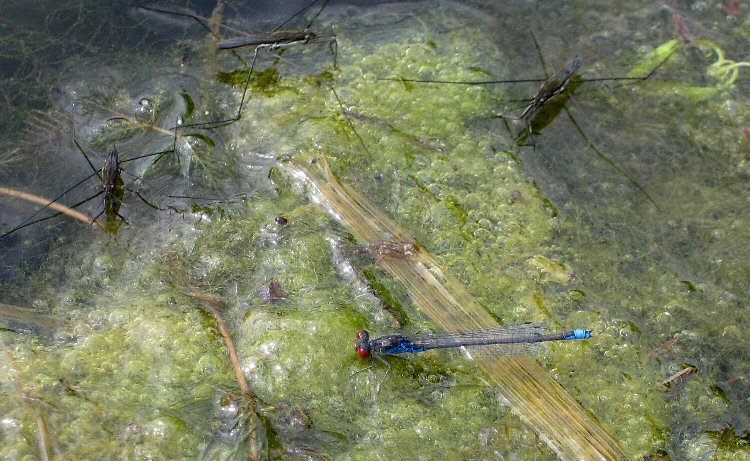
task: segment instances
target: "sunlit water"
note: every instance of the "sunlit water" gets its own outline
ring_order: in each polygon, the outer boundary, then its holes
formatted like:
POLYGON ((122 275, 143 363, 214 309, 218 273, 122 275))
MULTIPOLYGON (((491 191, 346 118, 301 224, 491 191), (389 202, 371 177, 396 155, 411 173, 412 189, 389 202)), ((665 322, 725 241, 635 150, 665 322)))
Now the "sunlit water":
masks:
MULTIPOLYGON (((0 240, 0 302, 4 311, 0 440, 4 459, 39 458, 42 451, 67 459, 146 458, 244 459, 247 455, 247 417, 220 336, 195 291, 221 297, 245 376, 258 398, 270 457, 313 459, 557 459, 545 442, 506 409, 469 361, 433 353, 395 366, 379 395, 374 393, 384 370, 349 375, 364 366, 353 353, 354 332, 364 327, 384 335, 400 327, 411 334, 431 328, 400 287, 360 252, 346 231, 309 203, 301 188, 276 168, 278 157, 308 159, 325 154, 338 174, 388 213, 440 259, 496 317, 510 324, 533 319, 557 327, 588 327, 596 335, 584 345, 552 347, 539 358, 550 373, 602 423, 632 459, 748 459, 749 418, 748 209, 748 68, 739 67, 736 80, 721 59, 748 60, 748 8, 729 2, 654 4, 507 4, 413 3, 374 5, 333 1, 312 24, 320 34, 338 33, 338 70, 328 43, 312 43, 271 56, 259 52, 256 80, 241 121, 217 129, 180 129, 175 153, 123 162, 125 190, 116 234, 62 216, 27 227, 0 240), (392 77, 451 80, 544 78, 546 73, 530 31, 536 36, 549 74, 577 54, 583 59, 580 79, 624 76, 660 45, 678 37, 679 49, 646 83, 619 87, 617 82, 582 82, 540 114, 528 146, 511 141, 520 126, 511 120, 541 84, 427 85, 377 80, 392 77), (268 285, 275 280, 285 296, 270 296, 268 285)), ((171 149, 173 126, 225 119, 235 115, 243 86, 230 86, 224 73, 248 69, 253 52, 216 53, 214 38, 196 20, 96 2, 6 2, 2 20, 0 186, 52 199, 94 172, 73 142, 77 139, 96 169, 114 144, 123 160, 171 149)), ((222 21, 243 31, 268 31, 303 6, 225 4, 222 21)), ((1 233, 19 225, 38 208, 23 200, 2 197, 1 233)), ((93 176, 60 200, 71 206, 102 190, 93 176)), ((151 5, 211 17, 213 4, 171 5, 151 5)), ((92 217, 102 210, 102 195, 77 208, 92 217)), ((288 25, 304 28, 316 7, 288 25)))

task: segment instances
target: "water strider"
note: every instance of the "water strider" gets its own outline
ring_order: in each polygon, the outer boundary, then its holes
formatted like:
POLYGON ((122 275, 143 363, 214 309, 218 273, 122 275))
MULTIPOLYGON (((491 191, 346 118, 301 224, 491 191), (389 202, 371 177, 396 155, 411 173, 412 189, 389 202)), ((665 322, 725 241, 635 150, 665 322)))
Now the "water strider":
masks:
POLYGON ((289 22, 319 1, 314 0, 278 26, 268 34, 244 34, 220 42, 216 47, 220 50, 232 50, 244 47, 250 47, 254 49, 253 56, 236 117, 215 123, 231 123, 240 119, 259 50, 266 49, 270 52, 309 43, 329 43, 333 57, 333 65, 335 69, 337 64, 338 44, 336 34, 319 34, 312 31, 311 26, 328 4, 329 0, 323 0, 320 9, 310 20, 304 30, 280 30, 289 22))
POLYGON ((387 370, 377 389, 378 393, 385 378, 392 368, 382 355, 397 357, 401 354, 416 353, 437 349, 449 349, 468 348, 472 351, 479 347, 493 355, 519 355, 533 353, 534 346, 544 342, 587 339, 592 336, 591 330, 581 329, 549 334, 543 325, 528 323, 519 325, 446 333, 439 333, 414 336, 409 336, 397 334, 371 339, 368 331, 364 330, 357 332, 355 346, 355 350, 362 359, 370 359, 372 363, 369 367, 356 371, 355 374, 373 368, 376 358, 387 366, 387 370))
MULTIPOLYGON (((556 72, 547 78, 518 118, 524 125, 524 130, 514 135, 517 143, 523 142, 524 138, 522 133, 526 132, 529 137, 533 135, 532 123, 539 111, 556 96, 564 92, 571 81, 584 62, 579 56, 575 56, 556 72)), ((618 165, 614 164, 612 160, 602 154, 589 140, 563 102, 560 107, 564 110, 582 136, 585 141, 599 156, 603 158, 622 174, 646 195, 653 204, 653 202, 643 188, 618 165)), ((671 56, 671 52, 647 74, 639 77, 606 77, 583 79, 577 79, 575 83, 610 81, 623 81, 627 84, 633 84, 641 82, 651 77, 656 71, 671 56)), ((545 74, 549 75, 543 52, 535 33, 530 30, 534 45, 545 74)), ((573 93, 567 92, 568 96, 573 93)))
MULTIPOLYGON (((571 59, 556 72, 552 76, 548 74, 544 58, 536 36, 532 30, 531 34, 540 59, 545 72, 548 76, 544 78, 528 78, 493 80, 462 81, 431 79, 383 78, 379 80, 413 83, 436 84, 483 85, 543 82, 541 86, 534 95, 528 99, 529 103, 523 106, 523 112, 517 117, 499 115, 499 118, 523 121, 525 131, 531 132, 531 124, 535 117, 542 108, 557 96, 564 92, 582 66, 583 60, 578 55, 571 59)), ((573 81, 578 84, 590 82, 617 81, 626 82, 623 84, 634 84, 650 78, 656 71, 671 56, 671 52, 647 74, 639 77, 612 77, 578 78, 573 81)), ((515 135, 516 141, 519 141, 518 135, 515 135)))
MULTIPOLYGON (((575 57, 556 73, 547 79, 520 117, 525 125, 525 132, 529 137, 533 135, 532 124, 537 112, 549 101, 555 96, 563 92, 573 76, 582 64, 581 58, 575 57)), ((655 201, 640 183, 618 162, 601 151, 597 145, 592 142, 583 130, 564 102, 559 106, 565 113, 588 147, 601 159, 620 174, 645 196, 647 200, 657 208, 660 208, 655 201)), ((589 79, 588 81, 597 81, 610 80, 625 81, 633 84, 641 82, 649 78, 671 57, 674 50, 669 53, 646 74, 639 77, 626 77, 589 79)), ((545 72, 548 73, 541 46, 535 34, 530 31, 538 55, 545 72)), ((516 135, 516 143, 523 142, 523 135, 516 135)), ((568 98, 573 93, 567 92, 568 98)))
MULTIPOLYGON (((264 49, 273 54, 277 51, 297 46, 315 43, 328 43, 331 49, 334 69, 337 65, 338 45, 336 34, 320 34, 311 29, 313 23, 321 14, 330 0, 313 0, 301 9, 281 23, 269 33, 248 33, 240 29, 223 24, 215 24, 219 28, 227 30, 238 35, 219 41, 216 48, 221 51, 232 51, 243 48, 253 48, 253 56, 243 88, 242 96, 236 115, 232 117, 211 122, 182 125, 177 128, 193 127, 197 126, 215 128, 230 124, 239 120, 246 102, 247 94, 253 74, 259 51, 264 49), (284 26, 319 2, 323 3, 304 28, 284 30, 284 26)), ((150 7, 140 6, 138 8, 159 13, 174 15, 193 19, 210 30, 207 24, 213 24, 210 19, 195 15, 150 7)), ((279 59, 281 55, 275 54, 279 59)))
POLYGON ((167 197, 176 199, 219 200, 202 197, 170 194, 153 184, 123 168, 122 164, 145 158, 156 157, 155 163, 164 155, 176 153, 175 145, 176 141, 175 137, 171 148, 165 150, 124 159, 120 159, 116 146, 112 147, 105 159, 102 168, 97 169, 77 140, 73 141, 93 171, 48 202, 18 225, 0 235, 0 240, 22 229, 37 223, 54 218, 66 212, 62 211, 41 218, 35 219, 41 213, 50 208, 65 196, 95 176, 101 180, 101 190, 77 203, 65 208, 74 209, 104 194, 102 202, 103 208, 95 217, 89 218, 92 225, 96 224, 105 231, 115 233, 119 228, 119 223, 128 223, 119 212, 126 189, 138 196, 144 203, 153 208, 160 209, 155 205, 149 202, 138 192, 127 187, 122 179, 122 174, 129 176, 136 181, 140 181, 167 197), (98 220, 103 214, 106 218, 106 226, 102 225, 98 220))
MULTIPOLYGON (((119 212, 120 207, 124 193, 124 184, 121 178, 121 163, 137 159, 120 160, 117 149, 114 145, 105 159, 103 168, 97 170, 93 165, 77 141, 75 141, 76 146, 82 152, 93 172, 67 189, 38 210, 28 217, 19 225, 1 235, 0 239, 8 236, 19 230, 34 224, 56 217, 63 212, 59 212, 39 219, 33 219, 59 200, 94 176, 98 176, 102 184, 102 190, 87 198, 69 207, 73 209, 104 194, 103 209, 91 220, 91 224, 101 225, 97 220, 102 214, 106 215, 108 224, 115 222, 118 217, 126 222, 119 212)), ((117 230, 108 225, 107 230, 117 230)), ((159 152, 151 155, 159 155, 165 152, 159 152)))
MULTIPOLYGON (((114 221, 119 217, 123 222, 128 222, 119 213, 119 211, 124 193, 124 183, 121 177, 122 170, 120 166, 119 153, 114 145, 105 159, 104 165, 100 171, 95 171, 102 181, 103 191, 100 191, 96 196, 104 192, 104 197, 103 201, 104 207, 93 219, 94 223, 104 212, 107 218, 107 222, 114 221)), ((92 168, 93 166, 83 150, 76 140, 76 144, 81 151, 92 168)))
MULTIPOLYGON (((107 218, 107 224, 115 223, 117 218, 125 220, 119 213, 120 206, 124 195, 124 184, 121 177, 122 169, 121 164, 135 160, 174 152, 174 146, 168 150, 135 157, 129 159, 121 160, 117 149, 114 145, 106 157, 102 168, 96 169, 77 140, 73 140, 76 146, 82 154, 93 171, 88 175, 68 188, 28 217, 19 225, 0 235, 0 239, 10 235, 19 230, 40 222, 51 219, 63 213, 62 211, 38 219, 34 218, 60 200, 66 195, 96 175, 102 183, 102 189, 93 195, 67 208, 73 209, 92 200, 104 193, 103 208, 91 221, 91 223, 101 226, 97 220, 103 213, 107 218)), ((105 230, 116 231, 116 227, 108 226, 105 230)))
POLYGON ((259 50, 266 49, 271 52, 285 48, 311 43, 328 42, 332 44, 333 64, 336 68, 337 58, 337 46, 336 35, 318 35, 307 28, 301 31, 278 31, 267 34, 245 35, 223 41, 218 44, 218 50, 231 50, 244 47, 252 47, 254 51, 247 78, 243 88, 242 96, 236 116, 228 119, 212 122, 206 125, 216 127, 235 122, 240 119, 257 58, 259 50))
POLYGON ((501 119, 516 145, 523 146, 524 142, 553 120, 560 112, 564 111, 588 147, 598 156, 624 177, 653 204, 658 207, 653 199, 631 174, 617 162, 602 152, 588 137, 566 106, 567 99, 558 98, 571 98, 572 92, 567 90, 574 85, 590 82, 617 81, 622 82, 619 86, 636 84, 650 78, 671 56, 673 51, 669 53, 645 75, 633 77, 612 77, 580 78, 576 77, 584 62, 578 55, 571 59, 556 72, 549 76, 542 51, 535 34, 531 30, 531 35, 543 68, 547 77, 498 80, 462 81, 392 78, 382 79, 383 80, 413 83, 479 85, 542 82, 541 86, 533 96, 528 99, 528 103, 518 108, 523 110, 519 116, 499 114, 496 116, 501 119), (523 125, 516 131, 511 129, 509 122, 519 122, 523 125), (557 101, 553 108, 549 105, 551 101, 557 101))

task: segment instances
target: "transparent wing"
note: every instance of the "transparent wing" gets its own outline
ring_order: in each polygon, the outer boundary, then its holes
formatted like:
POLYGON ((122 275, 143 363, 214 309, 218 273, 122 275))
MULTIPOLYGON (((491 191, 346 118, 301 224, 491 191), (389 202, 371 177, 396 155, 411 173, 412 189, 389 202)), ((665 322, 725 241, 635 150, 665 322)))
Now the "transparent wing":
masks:
POLYGON ((510 356, 515 357, 529 355, 540 355, 544 353, 549 343, 541 342, 535 343, 498 344, 483 346, 471 346, 461 347, 457 349, 447 349, 450 351, 471 357, 483 357, 510 356))
POLYGON ((547 343, 534 341, 550 333, 545 325, 533 323, 525 323, 520 325, 510 326, 504 326, 492 328, 451 333, 441 333, 422 335, 411 338, 413 347, 424 347, 428 349, 445 349, 452 353, 476 357, 537 355, 543 353, 547 343))
POLYGON ((439 333, 416 336, 409 338, 414 347, 428 349, 462 347, 480 347, 501 344, 533 343, 548 333, 546 327, 540 324, 526 323, 521 325, 511 326, 506 326, 450 333, 439 333))

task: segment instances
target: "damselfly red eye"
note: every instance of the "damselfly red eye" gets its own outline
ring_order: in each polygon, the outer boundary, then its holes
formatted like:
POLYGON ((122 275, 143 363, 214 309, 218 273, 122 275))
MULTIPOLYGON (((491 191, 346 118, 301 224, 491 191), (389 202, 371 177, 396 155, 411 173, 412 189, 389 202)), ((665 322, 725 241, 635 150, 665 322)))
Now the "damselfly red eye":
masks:
POLYGON ((370 358, 371 354, 370 346, 369 341, 369 334, 366 330, 362 330, 357 332, 355 346, 355 350, 360 357, 365 358, 370 358))

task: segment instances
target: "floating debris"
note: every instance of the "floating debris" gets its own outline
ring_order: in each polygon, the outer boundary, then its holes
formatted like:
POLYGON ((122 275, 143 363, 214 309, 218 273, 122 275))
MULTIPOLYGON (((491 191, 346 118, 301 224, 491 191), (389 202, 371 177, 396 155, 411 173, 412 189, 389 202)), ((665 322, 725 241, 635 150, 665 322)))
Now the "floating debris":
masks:
POLYGON ((682 369, 665 380, 658 384, 668 389, 672 389, 685 381, 690 376, 698 371, 698 368, 692 365, 688 364, 684 364, 682 369))
POLYGON ((283 291, 281 284, 277 281, 271 281, 265 286, 261 289, 261 296, 265 301, 270 303, 280 301, 286 300, 289 296, 287 292, 283 291))

